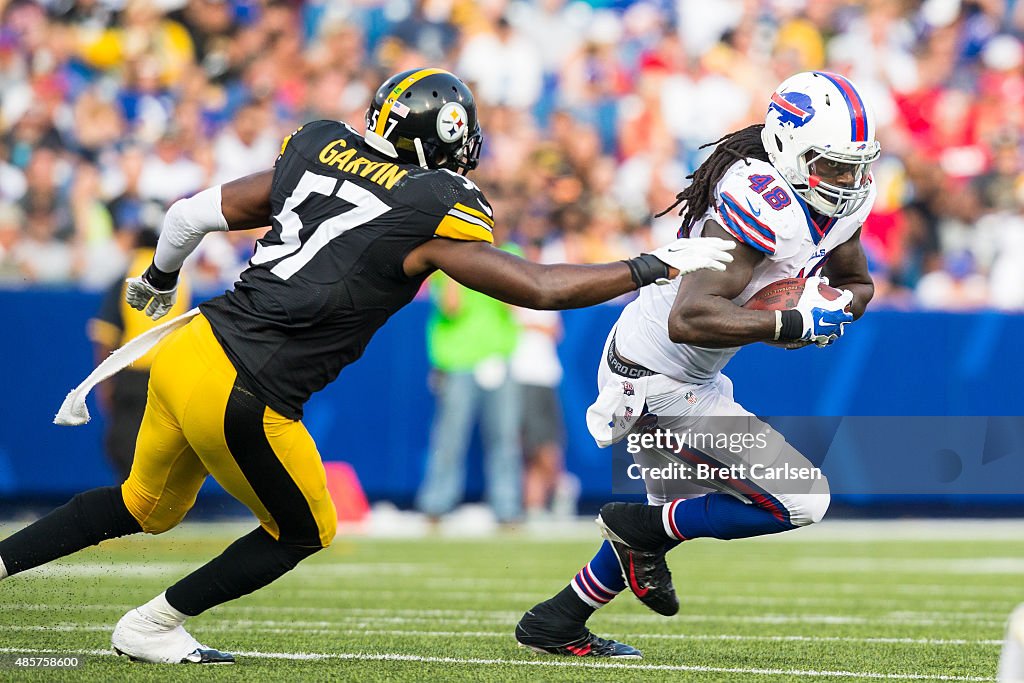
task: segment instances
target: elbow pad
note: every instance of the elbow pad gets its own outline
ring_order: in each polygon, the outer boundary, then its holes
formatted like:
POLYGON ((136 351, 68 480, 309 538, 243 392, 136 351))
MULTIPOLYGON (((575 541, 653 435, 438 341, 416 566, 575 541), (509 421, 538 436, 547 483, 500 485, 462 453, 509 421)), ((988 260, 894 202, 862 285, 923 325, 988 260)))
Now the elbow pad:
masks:
POLYGON ((228 225, 221 208, 221 186, 218 185, 198 193, 192 197, 176 201, 166 213, 153 262, 158 269, 167 273, 173 273, 180 269, 185 259, 196 247, 204 235, 210 232, 228 230, 228 225))

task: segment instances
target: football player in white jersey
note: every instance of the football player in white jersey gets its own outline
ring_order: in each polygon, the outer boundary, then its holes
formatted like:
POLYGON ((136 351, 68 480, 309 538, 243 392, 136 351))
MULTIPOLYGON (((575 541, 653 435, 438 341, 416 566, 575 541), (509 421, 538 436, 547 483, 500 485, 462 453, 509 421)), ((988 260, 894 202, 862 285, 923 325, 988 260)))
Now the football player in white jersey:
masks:
POLYGON ((753 125, 723 137, 669 210, 682 206, 680 236, 713 236, 737 241, 733 261, 724 272, 701 271, 675 281, 671 287, 645 289, 624 310, 608 337, 597 377, 601 395, 588 412, 588 428, 602 447, 625 438, 633 459, 630 476, 644 473, 649 503, 611 503, 604 506, 597 521, 607 541, 561 592, 527 611, 515 629, 518 643, 541 652, 577 656, 641 657, 637 648, 593 636, 585 625, 588 617, 627 587, 647 606, 666 617, 679 609, 664 553, 684 541, 702 537, 734 539, 780 532, 821 521, 830 501, 827 479, 780 436, 734 401, 731 381, 720 372, 740 347, 759 341, 791 346, 829 346, 844 333, 844 327, 863 314, 874 290, 859 236, 875 197, 869 166, 880 156, 871 114, 855 86, 842 75, 809 71, 788 78, 772 93, 764 124, 753 125), (742 305, 767 284, 786 278, 808 278, 795 308, 782 311, 751 310, 742 305), (843 294, 831 302, 819 293, 818 284, 828 281, 843 294), (648 474, 659 468, 676 476, 656 480, 648 474), (713 435, 699 443, 665 435, 681 437, 713 435), (786 475, 771 480, 769 471, 786 475))

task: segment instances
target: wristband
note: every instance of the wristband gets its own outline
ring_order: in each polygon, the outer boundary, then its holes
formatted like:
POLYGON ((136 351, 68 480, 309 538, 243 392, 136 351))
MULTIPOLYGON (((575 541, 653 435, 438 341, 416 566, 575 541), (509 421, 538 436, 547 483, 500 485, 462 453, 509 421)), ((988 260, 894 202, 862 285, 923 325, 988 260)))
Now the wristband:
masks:
POLYGON ((776 320, 776 327, 777 333, 776 340, 781 341, 795 341, 800 340, 803 336, 803 319, 801 313, 795 309, 789 309, 787 310, 779 311, 776 320))
POLYGON ((656 257, 650 254, 643 254, 637 257, 623 261, 630 269, 632 278, 634 283, 638 289, 662 279, 669 279, 669 266, 656 257))
POLYGON ((152 263, 143 274, 142 278, 157 290, 163 292, 171 290, 176 287, 180 269, 169 273, 162 271, 152 263))

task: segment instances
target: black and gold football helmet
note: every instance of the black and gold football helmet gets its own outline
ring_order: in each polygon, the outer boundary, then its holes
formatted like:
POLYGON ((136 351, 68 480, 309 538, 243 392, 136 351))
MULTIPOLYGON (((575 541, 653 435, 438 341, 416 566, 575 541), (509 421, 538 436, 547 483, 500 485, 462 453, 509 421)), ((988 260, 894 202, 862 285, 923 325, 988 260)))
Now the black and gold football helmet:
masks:
POLYGON ((463 174, 477 166, 483 139, 472 92, 459 78, 442 69, 426 68, 406 71, 391 76, 378 88, 366 115, 366 142, 382 153, 408 163, 413 163, 425 168, 444 168, 463 174))

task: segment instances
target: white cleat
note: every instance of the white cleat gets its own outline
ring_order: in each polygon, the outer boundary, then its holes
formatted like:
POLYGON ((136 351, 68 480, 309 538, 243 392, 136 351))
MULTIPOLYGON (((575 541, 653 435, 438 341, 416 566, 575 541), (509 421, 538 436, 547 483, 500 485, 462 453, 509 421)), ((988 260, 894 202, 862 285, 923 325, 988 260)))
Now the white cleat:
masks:
POLYGON ((997 683, 1021 683, 1024 679, 1024 604, 1020 604, 1012 613, 1009 620, 998 666, 997 683))
POLYGON ((190 635, 181 625, 169 626, 148 619, 137 609, 132 609, 120 619, 114 630, 111 640, 114 651, 119 655, 124 655, 133 661, 170 664, 189 663, 214 664, 235 663, 233 655, 207 648, 190 635))

